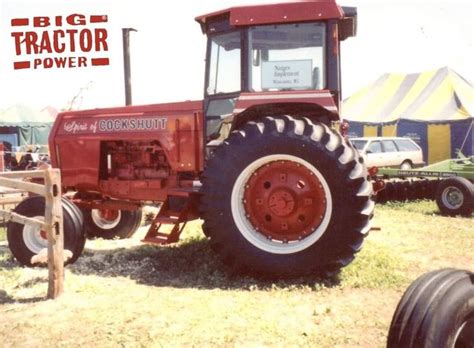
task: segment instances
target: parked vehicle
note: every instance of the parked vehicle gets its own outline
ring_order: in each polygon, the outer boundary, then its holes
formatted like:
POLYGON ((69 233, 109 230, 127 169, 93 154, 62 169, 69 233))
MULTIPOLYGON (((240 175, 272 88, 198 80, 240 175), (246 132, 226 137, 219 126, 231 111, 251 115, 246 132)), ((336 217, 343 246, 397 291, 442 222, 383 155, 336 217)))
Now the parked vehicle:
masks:
POLYGON ((379 167, 396 167, 404 170, 422 166, 424 165, 422 148, 409 138, 399 137, 366 137, 364 138, 351 138, 350 140, 364 158, 368 167, 374 166, 379 167))

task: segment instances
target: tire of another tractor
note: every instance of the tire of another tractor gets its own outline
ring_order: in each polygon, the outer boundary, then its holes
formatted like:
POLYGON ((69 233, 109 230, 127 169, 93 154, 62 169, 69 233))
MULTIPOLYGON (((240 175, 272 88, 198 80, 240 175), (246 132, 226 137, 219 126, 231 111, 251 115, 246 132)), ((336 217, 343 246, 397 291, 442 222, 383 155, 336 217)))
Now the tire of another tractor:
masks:
POLYGON ((295 119, 289 116, 264 117, 259 123, 250 122, 232 133, 221 146, 216 149, 208 160, 202 183, 201 215, 204 220, 203 230, 210 238, 211 247, 233 271, 273 277, 293 277, 308 274, 323 276, 332 276, 353 260, 370 228, 369 224, 373 214, 372 186, 362 159, 352 145, 322 123, 313 123, 307 119, 295 119))
POLYGON ((420 277, 407 289, 398 305, 391 322, 387 344, 388 348, 404 347, 408 348, 423 347, 431 348, 440 347, 451 347, 455 348, 470 347, 474 346, 474 274, 470 272, 452 269, 445 269, 428 273, 420 277))
POLYGON ((474 184, 462 177, 453 177, 441 181, 438 186, 436 194, 436 202, 442 214, 452 216, 458 215, 469 216, 472 214, 474 207, 474 184))
MULTIPOLYGON (((7 228, 7 236, 9 247, 13 255, 22 265, 30 267, 35 266, 31 262, 32 257, 38 254, 42 249, 47 248, 48 244, 45 233, 34 227, 13 222, 9 222, 7 228)), ((65 261, 65 265, 74 263, 83 251, 86 239, 83 227, 83 217, 80 209, 67 199, 63 198, 62 201, 63 214, 64 248, 72 253, 72 257, 65 261)), ((35 196, 26 199, 15 208, 14 212, 29 217, 34 217, 40 220, 44 219, 45 207, 45 197, 35 196)))
POLYGON ((123 239, 130 238, 140 226, 142 219, 142 211, 138 210, 130 211, 126 210, 92 209, 83 209, 84 223, 87 237, 90 238, 117 239, 123 239))

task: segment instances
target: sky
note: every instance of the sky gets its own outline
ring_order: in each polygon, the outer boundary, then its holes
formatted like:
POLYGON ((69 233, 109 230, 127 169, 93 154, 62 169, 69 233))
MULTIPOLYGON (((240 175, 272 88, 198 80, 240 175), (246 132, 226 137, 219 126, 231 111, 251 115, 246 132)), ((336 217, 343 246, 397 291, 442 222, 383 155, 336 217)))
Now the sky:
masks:
MULTIPOLYGON (((204 64, 206 40, 194 18, 199 15, 237 5, 276 2, 272 0, 213 0, 164 2, 139 0, 59 1, 23 0, 0 0, 0 110, 19 103, 38 108, 52 106, 58 109, 68 109, 71 105, 71 101, 77 96, 73 107, 81 109, 124 105, 122 42, 121 28, 132 27, 139 31, 131 33, 131 60, 133 103, 137 105, 186 100, 202 99, 204 78, 204 64), (11 18, 66 15, 73 13, 99 15, 106 14, 110 20, 107 24, 110 66, 69 69, 27 70, 13 70, 12 63, 15 57, 14 43, 11 33, 11 18)), ((474 83, 474 2, 470 0, 435 1, 421 0, 340 0, 339 5, 358 7, 358 32, 356 37, 350 38, 342 43, 342 86, 344 99, 370 83, 386 72, 411 73, 435 69, 447 66, 462 75, 470 82, 474 83)))

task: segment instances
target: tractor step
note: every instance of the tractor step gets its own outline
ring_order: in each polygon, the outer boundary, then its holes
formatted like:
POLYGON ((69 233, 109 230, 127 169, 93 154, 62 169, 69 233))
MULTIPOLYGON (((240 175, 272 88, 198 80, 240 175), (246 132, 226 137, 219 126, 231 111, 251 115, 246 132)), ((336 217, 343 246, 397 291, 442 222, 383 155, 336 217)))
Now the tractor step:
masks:
POLYGON ((153 220, 151 225, 145 237, 141 242, 160 245, 175 243, 179 241, 179 237, 188 221, 197 218, 197 204, 199 200, 198 191, 183 189, 176 189, 169 192, 168 200, 164 202, 158 213, 153 220), (185 197, 186 199, 185 203, 180 210, 171 210, 169 199, 171 197, 185 197), (164 225, 172 226, 171 233, 166 233, 160 232, 160 228, 164 225))
POLYGON ((179 217, 174 217, 160 216, 156 218, 156 221, 161 224, 174 224, 179 221, 179 217))
POLYGON ((171 210, 167 210, 166 213, 166 217, 175 218, 180 216, 181 212, 182 211, 171 210))
POLYGON ((179 237, 177 240, 171 241, 169 237, 170 237, 170 235, 165 233, 157 233, 154 237, 150 237, 142 239, 141 241, 145 243, 159 245, 164 245, 174 243, 179 241, 179 237))

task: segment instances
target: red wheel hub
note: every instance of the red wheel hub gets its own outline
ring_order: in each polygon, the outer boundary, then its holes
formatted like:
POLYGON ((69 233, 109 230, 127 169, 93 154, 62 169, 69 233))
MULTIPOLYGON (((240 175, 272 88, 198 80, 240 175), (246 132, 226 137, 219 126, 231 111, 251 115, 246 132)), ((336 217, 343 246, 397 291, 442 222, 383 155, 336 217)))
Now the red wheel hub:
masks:
POLYGON ((268 202, 269 207, 271 212, 275 215, 280 217, 287 216, 293 212, 295 207, 295 200, 292 194, 289 190, 283 189, 276 189, 275 192, 270 195, 268 202))
POLYGON ((116 220, 118 218, 119 212, 118 210, 104 209, 99 209, 99 211, 98 212, 100 217, 105 220, 112 221, 116 220))
POLYGON ((257 230, 269 239, 285 242, 300 240, 311 234, 321 224, 326 210, 327 198, 321 182, 315 174, 303 165, 292 161, 285 160, 271 162, 257 169, 246 183, 243 202, 247 218, 257 230))

